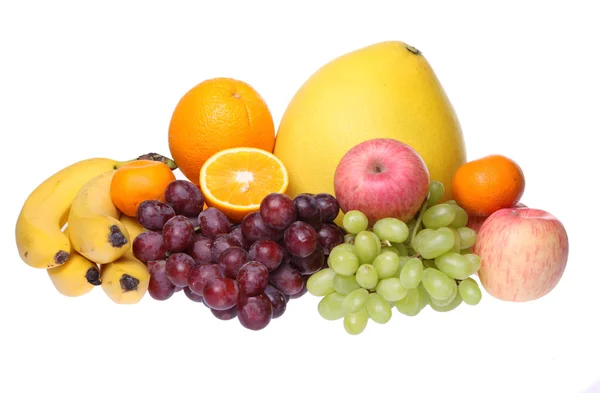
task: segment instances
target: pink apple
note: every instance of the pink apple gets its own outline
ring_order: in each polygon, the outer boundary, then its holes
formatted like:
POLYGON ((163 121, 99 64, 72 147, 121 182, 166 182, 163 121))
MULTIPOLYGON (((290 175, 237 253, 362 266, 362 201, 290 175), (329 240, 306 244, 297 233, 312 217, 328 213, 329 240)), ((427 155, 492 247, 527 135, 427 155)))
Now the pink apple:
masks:
MULTIPOLYGON (((489 216, 481 216, 469 215, 467 226, 477 232, 478 232, 485 221, 489 216)), ((515 208, 522 208, 527 207, 527 206, 520 202, 515 205, 515 208)))
POLYGON ((425 163, 419 154, 410 146, 394 139, 378 138, 365 141, 351 148, 342 158, 336 169, 334 176, 334 191, 343 212, 347 212, 351 210, 360 210, 368 217, 371 227, 379 218, 393 217, 405 221, 411 219, 416 213, 428 195, 429 173, 425 163))
POLYGON ((566 266, 569 248, 566 230, 557 218, 542 210, 516 207, 497 210, 487 218, 479 231, 474 251, 482 259, 482 266, 478 273, 482 285, 489 294, 501 300, 521 302, 534 300, 546 295, 555 287, 561 278, 566 266))

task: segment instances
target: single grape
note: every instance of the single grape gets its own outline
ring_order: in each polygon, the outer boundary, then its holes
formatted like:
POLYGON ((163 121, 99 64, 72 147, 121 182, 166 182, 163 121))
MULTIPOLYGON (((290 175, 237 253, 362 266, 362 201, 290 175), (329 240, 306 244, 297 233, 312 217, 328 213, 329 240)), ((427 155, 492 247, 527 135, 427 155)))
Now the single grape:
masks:
POLYGON ((458 290, 460 295, 465 303, 469 305, 477 305, 480 301, 482 297, 481 291, 476 281, 471 278, 466 279, 461 281, 458 286, 458 290))
POLYGON ((365 214, 357 210, 352 210, 344 214, 343 220, 343 227, 348 233, 353 234, 357 234, 364 231, 368 228, 368 219, 365 214))
POLYGON ((338 274, 348 276, 355 274, 359 266, 359 262, 358 258, 355 253, 346 249, 340 248, 338 246, 333 249, 328 258, 328 265, 338 274))
POLYGON ((293 201, 297 211, 297 220, 305 222, 313 227, 317 228, 321 225, 322 221, 322 213, 318 203, 314 196, 309 195, 305 194, 300 194, 295 197, 293 201))
POLYGON ((354 242, 356 235, 352 234, 345 234, 344 237, 344 243, 353 244, 354 244, 354 242))
POLYGON ((266 224, 262 219, 259 212, 252 212, 244 217, 240 225, 242 233, 249 245, 259 240, 271 240, 278 241, 281 237, 283 233, 282 231, 274 229, 266 225, 266 224))
POLYGON ((398 243, 402 243, 407 240, 409 233, 407 225, 402 221, 395 218, 384 218, 379 220, 374 224, 373 228, 373 232, 382 240, 386 240, 390 242, 398 243))
POLYGON ((333 282, 336 275, 335 270, 327 268, 314 273, 307 279, 306 287, 309 293, 314 296, 324 296, 335 291, 333 282))
POLYGON ((357 335, 363 332, 367 325, 369 317, 365 307, 364 307, 355 313, 349 313, 344 316, 344 327, 347 333, 353 335, 357 335))
POLYGON ((423 264, 419 258, 410 258, 402 269, 399 276, 401 284, 404 288, 411 289, 416 288, 421 281, 422 276, 423 272, 423 264))
POLYGON ((272 240, 258 240, 251 245, 248 254, 248 259, 260 262, 266 266, 269 271, 275 270, 282 262, 284 255, 284 249, 279 244, 272 240))
POLYGON ((321 316, 325 319, 331 321, 340 319, 344 317, 345 313, 343 306, 345 295, 337 292, 333 292, 323 297, 318 304, 318 311, 321 316))
POLYGON ((229 234, 239 242, 242 248, 246 249, 250 246, 244 237, 242 233, 241 227, 238 223, 238 225, 233 226, 229 234))
POLYGON ((234 319, 237 315, 237 306, 234 306, 234 307, 224 310, 211 309, 211 313, 218 319, 223 320, 230 320, 234 319))
POLYGON ((322 223, 329 223, 333 222, 338 215, 340 208, 339 204, 337 200, 333 195, 325 193, 320 193, 314 196, 320 208, 322 215, 322 223))
POLYGON ((322 247, 319 245, 312 254, 305 257, 292 256, 291 265, 297 269, 301 274, 305 275, 309 275, 314 273, 318 271, 323 267, 325 263, 325 259, 322 247))
POLYGON ((454 240, 454 244, 451 250, 449 251, 452 252, 459 253, 461 248, 461 238, 459 233, 457 229, 455 228, 450 228, 453 234, 454 240))
POLYGON ((431 229, 423 229, 419 231, 418 231, 411 245, 415 250, 419 250, 421 246, 425 241, 427 239, 433 234, 435 233, 435 230, 431 229))
MULTIPOLYGON (((455 241, 454 234, 450 228, 444 227, 422 235, 418 242, 418 247, 417 249, 424 259, 433 259, 449 251, 453 248, 455 241)), ((422 231, 417 236, 421 235, 422 231)))
POLYGON ((193 225, 187 217, 181 215, 177 215, 167 221, 164 226, 162 232, 165 244, 170 251, 175 252, 183 251, 190 247, 193 243, 195 238, 195 233, 193 225))
POLYGON ((449 226, 453 222, 455 218, 455 212, 454 207, 446 203, 442 204, 435 205, 427 209, 423 215, 422 220, 424 227, 432 229, 436 229, 449 226))
POLYGON ((359 288, 346 295, 342 305, 345 312, 348 313, 354 313, 365 307, 365 305, 369 295, 369 291, 363 288, 359 288))
POLYGON ((381 253, 390 252, 394 253, 395 255, 399 257, 400 256, 400 252, 395 247, 391 246, 382 246, 381 253))
POLYGON ((242 247, 233 247, 229 248, 222 253, 221 254, 218 260, 218 265, 221 272, 223 276, 229 278, 236 279, 239 270, 248 260, 248 253, 242 247))
POLYGON ((180 287, 185 287, 188 285, 187 281, 187 277, 193 267, 194 267, 195 263, 192 257, 184 253, 172 253, 166 260, 166 272, 169 279, 175 286, 180 287))
POLYGON ((230 232, 231 228, 231 224, 229 220, 225 215, 225 214, 216 208, 212 207, 208 207, 206 210, 202 211, 199 215, 199 224, 202 234, 206 237, 214 240, 218 234, 226 234, 230 232))
POLYGON ((187 252, 194 260, 196 265, 207 264, 212 263, 212 251, 211 251, 213 240, 212 240, 201 235, 196 235, 192 244, 188 249, 187 252))
POLYGON ((199 215, 203 208, 204 204, 204 197, 198 187, 192 183, 186 180, 173 180, 167 187, 164 194, 166 202, 179 214, 187 216, 199 215))
POLYGON ((430 297, 437 300, 444 300, 450 297, 453 290, 453 286, 456 286, 455 281, 442 272, 433 268, 427 268, 423 270, 422 278, 422 282, 430 297))
POLYGON ((399 278, 394 277, 390 278, 387 278, 380 281, 379 282, 376 287, 376 293, 378 294, 386 300, 390 302, 394 302, 399 300, 405 297, 407 293, 407 289, 402 286, 399 278))
MULTIPOLYGON (((384 251, 385 247, 384 247, 381 254, 376 257, 372 265, 376 269, 378 278, 380 279, 389 278, 395 276, 400 266, 400 259, 398 255, 394 252, 390 251, 384 251)), ((395 250, 394 246, 390 248, 395 250)))
POLYGON ((420 304, 420 294, 418 288, 407 289, 407 295, 402 299, 395 302, 395 306, 398 311, 403 314, 407 316, 415 316, 419 313, 421 309, 420 304))
POLYGON ((296 294, 302 290, 304 286, 303 278, 299 271, 288 264, 281 264, 276 270, 272 271, 269 278, 269 282, 277 289, 284 294, 291 296, 296 294))
POLYGON ((446 204, 453 205, 457 205, 457 202, 454 200, 449 200, 445 202, 446 204))
POLYGON ((237 307, 237 314, 239 322, 246 328, 255 331, 265 328, 271 321, 273 314, 272 304, 266 294, 263 293, 253 297, 240 297, 237 307))
POLYGON ((221 277, 214 278, 207 282, 203 291, 203 298, 205 302, 211 309, 220 310, 226 310, 231 308, 237 304, 239 291, 237 282, 229 278, 221 277))
POLYGON ((452 279, 465 279, 476 272, 475 267, 465 255, 453 252, 449 252, 436 258, 435 259, 435 264, 439 270, 452 279))
POLYGON ((160 233, 149 231, 137 235, 132 243, 132 251, 135 257, 141 261, 146 262, 154 260, 160 260, 164 258, 168 250, 164 242, 164 237, 160 233))
POLYGON ((274 286, 268 285, 264 292, 264 293, 269 299, 272 305, 272 318, 274 319, 279 317, 284 314, 287 306, 287 301, 284 295, 278 290, 274 286))
POLYGON ((475 244, 477 237, 477 232, 472 229, 468 227, 462 227, 457 229, 460 237, 461 239, 461 250, 463 250, 471 248, 475 244))
MULTIPOLYGON (((355 252, 355 248, 353 244, 345 243, 343 243, 337 246, 332 249, 332 252, 337 250, 342 251, 340 250, 348 251, 353 253, 355 252)), ((331 253, 330 254, 331 256, 331 253)))
POLYGON ((428 204, 430 206, 432 206, 436 204, 442 199, 444 192, 444 186, 441 182, 437 181, 431 181, 429 185, 428 204))
POLYGON ((207 265, 200 265, 196 266, 192 269, 188 275, 188 286, 192 291, 198 295, 203 296, 203 292, 207 282, 215 278, 223 277, 218 265, 214 264, 209 264, 207 265))
POLYGON ((146 229, 154 231, 161 231, 167 221, 175 216, 176 214, 172 207, 158 200, 145 200, 138 207, 136 215, 137 221, 146 229))
POLYGON ((286 195, 281 193, 270 193, 261 200, 259 214, 266 225, 276 230, 283 231, 297 219, 297 212, 293 200, 286 195))
POLYGON ((464 227, 467 225, 468 221, 468 215, 466 211, 461 207, 457 205, 451 205, 455 213, 455 217, 453 221, 449 224, 449 227, 455 228, 459 228, 464 227))
POLYGON ((308 292, 307 287, 307 281, 310 276, 305 275, 303 276, 302 277, 302 286, 300 290, 296 293, 292 295, 289 295, 289 298, 292 299, 297 299, 301 297, 307 293, 308 292))
POLYGON ((430 304, 440 307, 444 307, 450 304, 458 294, 458 289, 456 283, 453 284, 451 294, 447 299, 439 300, 434 298, 430 298, 430 304))
POLYGON ((392 241, 391 246, 398 250, 399 257, 400 256, 409 256, 407 248, 404 243, 393 243, 392 241))
POLYGON ((384 299, 379 295, 375 293, 370 293, 365 305, 367 313, 372 320, 376 323, 381 324, 385 324, 391 319, 392 315, 392 310, 389 302, 384 299))
POLYGON ((334 224, 322 224, 317 233, 317 238, 319 243, 323 249, 324 255, 329 255, 332 248, 344 242, 344 238, 340 229, 334 224))
POLYGON ((148 292, 151 297, 156 300, 163 301, 168 299, 175 293, 175 285, 171 282, 167 276, 166 265, 166 260, 152 260, 147 263, 148 270, 150 277, 148 288, 148 292))
POLYGON ((182 291, 184 287, 181 287, 175 286, 175 288, 174 292, 176 293, 182 291))
POLYGON ((432 302, 431 301, 430 306, 434 311, 441 312, 446 312, 451 311, 458 307, 462 302, 462 297, 458 293, 454 298, 452 302, 445 306, 439 306, 437 305, 432 302))
POLYGON ((423 259, 422 261, 424 268, 432 268, 437 269, 437 267, 435 264, 434 260, 430 259, 423 259))
POLYGON ((356 279, 355 275, 346 276, 342 275, 336 274, 333 279, 333 286, 336 292, 346 295, 355 290, 361 288, 356 279))
POLYGON ((355 248, 355 252, 359 260, 360 264, 369 264, 373 262, 376 257, 380 254, 381 250, 381 244, 380 240, 377 235, 370 231, 362 231, 356 235, 354 244, 355 248))
POLYGON ((419 306, 420 310, 421 310, 430 304, 430 300, 431 298, 428 293, 424 286, 422 280, 421 282, 417 288, 418 289, 419 297, 419 306))
POLYGON ((284 236, 285 246, 292 255, 300 257, 305 257, 313 253, 316 248, 318 243, 317 234, 314 228, 305 222, 297 221, 289 226, 285 231, 284 236))
POLYGON ((232 247, 241 247, 241 244, 232 236, 228 234, 218 234, 212 243, 211 250, 211 257, 212 262, 218 262, 219 258, 223 252, 232 247))
POLYGON ((192 300, 192 301, 204 304, 204 302, 202 296, 196 294, 187 286, 183 288, 183 290, 188 299, 192 300))
POLYGON ((239 270, 237 276, 237 280, 240 292, 246 296, 256 296, 264 291, 268 285, 269 275, 269 271, 262 263, 255 261, 250 261, 243 265, 239 270))
POLYGON ((369 264, 360 265, 356 272, 356 280, 359 285, 363 288, 368 289, 373 289, 378 285, 379 280, 376 268, 369 264))
POLYGON ((468 253, 463 255, 469 262, 471 266, 471 270, 475 273, 478 272, 481 267, 482 264, 481 259, 478 255, 472 253, 468 253))
POLYGON ((291 253, 286 249, 285 244, 282 244, 283 242, 279 243, 278 244, 280 245, 282 252, 283 257, 282 258, 281 264, 287 264, 291 263, 292 257, 291 253))

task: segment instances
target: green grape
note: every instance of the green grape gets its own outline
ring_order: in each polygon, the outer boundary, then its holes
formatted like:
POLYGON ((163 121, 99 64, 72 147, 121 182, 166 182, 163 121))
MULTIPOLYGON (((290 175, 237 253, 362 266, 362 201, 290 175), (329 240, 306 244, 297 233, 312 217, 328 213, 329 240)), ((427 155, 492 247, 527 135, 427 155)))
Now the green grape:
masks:
POLYGON ((364 288, 360 288, 351 292, 345 296, 343 303, 343 308, 345 312, 350 313, 354 313, 358 311, 365 306, 366 301, 370 293, 364 288))
POLYGON ((402 243, 397 243, 391 242, 392 247, 394 247, 397 251, 398 249, 398 255, 401 256, 406 256, 408 255, 408 251, 406 246, 402 243))
POLYGON ((378 237, 373 232, 367 231, 362 231, 356 235, 354 246, 355 248, 355 253, 359 260, 360 264, 372 263, 374 259, 378 256, 381 251, 381 243, 378 237))
POLYGON ((344 243, 350 244, 354 244, 355 235, 353 234, 349 234, 349 233, 344 235, 344 243))
POLYGON ((373 267, 376 269, 378 278, 381 279, 392 277, 394 277, 400 266, 400 257, 396 254, 394 252, 386 251, 382 249, 382 253, 376 257, 373 263, 373 267))
POLYGON ((452 286, 452 292, 450 296, 446 299, 440 300, 434 298, 430 298, 430 303, 436 306, 440 307, 444 307, 450 304, 458 294, 458 289, 456 283, 452 286))
POLYGON ((388 301, 393 302, 397 301, 405 297, 407 293, 407 289, 402 286, 399 278, 394 277, 381 280, 377 285, 376 289, 376 293, 388 301))
POLYGON ((418 253, 412 248, 407 246, 406 248, 407 252, 406 256, 414 256, 418 253))
POLYGON ((401 256, 403 257, 399 257, 399 265, 397 270, 393 276, 394 277, 399 277, 402 269, 411 257, 405 256, 401 256))
POLYGON ((336 246, 330 253, 328 259, 328 263, 329 267, 335 271, 335 273, 348 276, 354 275, 359 265, 359 261, 357 255, 353 252, 341 249, 335 249, 340 246, 336 246))
POLYGON ((477 305, 480 301, 482 297, 482 293, 476 281, 471 278, 466 279, 461 281, 458 286, 458 290, 460 295, 465 303, 469 305, 477 305))
POLYGON ((413 242, 412 247, 413 248, 418 251, 420 248, 422 244, 430 236, 435 233, 435 230, 431 229, 424 229, 420 231, 419 231, 415 237, 413 242))
POLYGON ((333 280, 333 286, 336 291, 342 294, 346 295, 355 290, 361 288, 357 282, 354 275, 347 276, 336 274, 333 280))
POLYGON ((475 265, 470 262, 466 255, 462 255, 454 252, 450 252, 440 256, 435 259, 435 264, 440 271, 444 273, 449 277, 453 279, 464 279, 475 273, 478 270, 474 270, 475 265))
POLYGON ((455 281, 448 277, 447 275, 440 271, 432 268, 425 268, 422 277, 422 282, 430 297, 439 300, 447 299, 452 293, 452 288, 456 285, 455 281))
POLYGON ((436 204, 440 201, 443 196, 444 192, 444 186, 441 182, 437 181, 431 181, 429 185, 429 192, 427 201, 429 206, 432 206, 436 204))
POLYGON ((417 220, 413 218, 414 219, 409 220, 406 224, 410 234, 413 230, 416 225, 417 221, 417 220))
POLYGON ((477 232, 472 229, 468 227, 462 227, 457 229, 461 239, 461 250, 467 249, 472 247, 475 243, 477 238, 477 232))
POLYGON ((432 303, 430 303, 430 307, 434 310, 438 312, 447 312, 453 310, 459 306, 462 302, 462 297, 458 294, 457 294, 451 303, 445 306, 441 307, 436 305, 432 303))
POLYGON ((399 278, 402 286, 407 289, 412 289, 417 287, 421 280, 423 271, 423 264, 419 258, 410 258, 400 272, 399 278))
POLYGON ((407 295, 402 299, 395 302, 395 306, 398 311, 403 314, 409 316, 415 316, 419 313, 421 309, 420 304, 420 294, 418 288, 407 289, 407 295))
POLYGON ((390 320, 392 316, 392 312, 390 304, 379 295, 375 293, 370 293, 365 306, 368 314, 371 319, 375 322, 379 324, 385 324, 390 320))
POLYGON ((432 268, 437 269, 436 265, 435 264, 434 260, 430 259, 424 259, 422 261, 425 269, 426 268, 432 268))
POLYGON ((454 244, 451 250, 449 251, 459 253, 461 248, 461 238, 459 233, 457 229, 455 228, 450 228, 453 234, 454 238, 454 244))
POLYGON ((401 256, 400 252, 396 247, 390 246, 383 246, 381 251, 382 253, 387 252, 391 252, 397 255, 397 256, 401 256))
POLYGON ((366 230, 368 226, 368 219, 365 214, 357 210, 353 210, 346 212, 343 218, 343 227, 348 233, 353 234, 357 234, 362 231, 366 230))
POLYGON ((332 292, 321 299, 321 300, 318 304, 318 312, 324 319, 329 320, 335 320, 343 318, 345 314, 343 307, 343 302, 345 298, 343 294, 336 292, 332 292))
POLYGON ((343 251, 348 251, 353 253, 355 252, 355 248, 353 244, 345 243, 343 243, 336 246, 330 251, 330 255, 337 250, 338 251, 345 250, 343 251))
POLYGON ((344 327, 347 333, 353 335, 357 335, 363 332, 367 325, 369 317, 367 312, 364 307, 358 311, 354 313, 349 313, 344 316, 344 327))
POLYGON ((469 261, 473 274, 479 271, 479 268, 480 270, 482 264, 481 259, 478 255, 472 253, 470 254, 466 254, 462 255, 469 261))
POLYGON ((398 219, 394 218, 384 218, 379 220, 374 224, 373 228, 373 232, 382 240, 388 240, 389 242, 400 243, 404 242, 408 238, 409 232, 407 225, 402 221, 398 219))
POLYGON ((469 254, 473 253, 473 252, 472 248, 466 248, 468 249, 464 249, 460 251, 460 254, 463 255, 469 254))
POLYGON ((444 227, 428 233, 419 241, 418 250, 422 257, 426 259, 433 259, 447 252, 453 248, 455 240, 454 234, 450 228, 444 227))
POLYGON ((449 200, 445 202, 446 204, 453 205, 457 205, 457 202, 454 200, 449 200))
POLYGON ((333 284, 333 280, 336 274, 334 270, 329 268, 326 268, 315 273, 310 276, 306 283, 306 287, 308 292, 314 296, 324 296, 329 294, 335 291, 333 284))
POLYGON ((378 275, 377 271, 373 265, 369 264, 364 264, 359 266, 358 270, 356 272, 356 280, 359 285, 363 288, 370 289, 374 289, 377 285, 379 281, 378 275))
POLYGON ((446 227, 454 221, 455 217, 455 212, 453 206, 446 203, 442 204, 436 205, 427 209, 423 215, 422 220, 423 224, 426 228, 435 229, 446 227))
POLYGON ((419 306, 421 310, 427 306, 430 302, 430 297, 422 282, 421 282, 418 287, 419 297, 419 306))
POLYGON ((454 210, 455 214, 455 218, 454 219, 449 225, 449 227, 455 228, 459 228, 464 227, 467 225, 468 221, 468 215, 466 211, 461 207, 457 205, 451 205, 451 206, 454 210))

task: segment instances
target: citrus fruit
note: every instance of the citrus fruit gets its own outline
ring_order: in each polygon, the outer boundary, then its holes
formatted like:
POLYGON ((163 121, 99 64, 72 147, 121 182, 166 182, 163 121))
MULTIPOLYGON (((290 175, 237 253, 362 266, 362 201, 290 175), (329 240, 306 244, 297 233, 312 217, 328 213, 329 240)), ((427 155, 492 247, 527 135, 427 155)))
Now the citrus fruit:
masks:
POLYGON ((249 85, 241 81, 228 78, 217 78, 204 81, 192 88, 181 98, 173 112, 169 127, 169 147, 173 158, 182 172, 191 181, 198 186, 200 169, 206 160, 219 151, 236 147, 253 147, 272 152, 274 146, 275 134, 273 118, 266 104, 259 94, 249 85))
POLYGON ((260 204, 263 198, 270 193, 285 193, 288 185, 288 176, 287 171, 282 162, 272 154, 264 150, 255 148, 242 147, 223 150, 210 157, 201 168, 200 177, 200 187, 208 206, 215 207, 222 211, 229 219, 235 222, 239 222, 248 214, 259 210, 260 204))
POLYGON ((124 214, 132 217, 136 216, 137 209, 139 204, 146 200, 159 200, 164 202, 164 192, 169 183, 176 179, 172 171, 166 164, 157 161, 141 160, 137 160, 126 164, 117 169, 112 180, 110 190, 112 200, 116 207, 124 214))
POLYGON ((525 181, 523 172, 517 163, 510 158, 500 155, 491 155, 464 164, 458 169, 453 179, 452 186, 453 196, 457 203, 471 215, 478 216, 487 216, 500 209, 516 206, 523 194, 525 186, 525 181))

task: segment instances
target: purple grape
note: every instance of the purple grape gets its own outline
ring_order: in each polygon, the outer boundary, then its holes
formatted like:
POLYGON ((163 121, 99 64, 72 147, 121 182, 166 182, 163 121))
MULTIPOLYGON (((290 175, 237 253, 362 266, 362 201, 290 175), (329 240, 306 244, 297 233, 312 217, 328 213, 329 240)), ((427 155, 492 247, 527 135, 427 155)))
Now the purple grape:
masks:
POLYGON ((192 245, 188 248, 187 252, 194 260, 197 265, 210 264, 212 261, 212 252, 211 250, 213 241, 212 240, 201 235, 196 234, 192 245))
POLYGON ((284 250, 279 244, 271 240, 260 240, 253 243, 248 252, 248 259, 251 260, 260 262, 266 266, 269 271, 275 270, 282 262, 284 255, 284 250))
POLYGON ((322 221, 322 213, 318 203, 314 196, 309 195, 305 194, 300 194, 295 197, 293 201, 297 211, 297 220, 305 222, 314 227, 318 227, 322 221))
POLYGON ((186 296, 191 300, 195 302, 203 303, 204 304, 202 296, 195 293, 187 286, 183 288, 183 290, 186 296))
POLYGON ((315 198, 321 210, 322 216, 321 218, 323 223, 329 223, 333 222, 338 215, 340 207, 338 201, 333 195, 325 193, 320 193, 315 196, 315 198))
POLYGON ((274 286, 268 285, 264 292, 269 299, 272 305, 272 318, 274 319, 279 317, 285 313, 287 301, 285 296, 278 290, 274 286))
POLYGON ((237 308, 237 315, 240 322, 245 328, 256 331, 265 328, 270 323, 273 314, 272 309, 272 305, 267 295, 263 293, 253 297, 240 297, 237 308))
POLYGON ((218 261, 218 265, 222 274, 226 277, 236 279, 239 269, 247 262, 248 258, 248 252, 240 247, 231 247, 224 251, 220 256, 218 261))
POLYGON ((231 228, 231 224, 228 218, 219 209, 212 207, 210 207, 203 211, 199 215, 199 222, 201 231, 204 236, 214 240, 218 234, 226 234, 230 232, 231 228))
POLYGON ((285 246, 292 255, 300 257, 305 257, 311 254, 316 248, 318 243, 317 238, 317 234, 314 228, 305 222, 296 221, 287 228, 284 235, 285 246))
POLYGON ((239 270, 236 278, 239 286, 240 293, 247 297, 256 296, 264 291, 268 284, 269 278, 269 271, 262 263, 255 261, 250 261, 243 265, 239 270))
POLYGON ((179 292, 183 290, 183 287, 181 287, 175 286, 174 293, 175 293, 179 292))
POLYGON ((204 204, 204 198, 199 188, 191 182, 184 180, 173 180, 167 187, 164 194, 166 202, 180 215, 189 216, 197 216, 202 211, 204 204))
POLYGON ((199 216, 197 215, 193 215, 195 216, 186 216, 190 221, 195 229, 199 228, 199 216))
POLYGON ((285 246, 285 242, 282 241, 282 242, 278 244, 281 246, 281 249, 283 253, 282 262, 280 263, 284 264, 288 264, 291 263, 292 257, 291 253, 289 252, 285 246))
POLYGON ((241 244, 234 238, 228 234, 219 234, 214 240, 212 244, 211 250, 212 262, 218 262, 220 256, 222 252, 232 247, 241 247, 241 244))
POLYGON ((305 275, 304 277, 303 275, 303 281, 301 289, 296 293, 292 295, 290 295, 290 299, 297 299, 301 297, 305 294, 307 293, 307 288, 306 283, 308 279, 310 276, 309 275, 305 275))
POLYGON ((278 240, 282 237, 282 232, 269 227, 265 224, 261 217, 259 212, 252 212, 244 217, 240 225, 242 233, 247 242, 251 244, 259 240, 278 240))
POLYGON ((330 251, 336 246, 344 242, 343 234, 339 227, 334 224, 322 224, 317 233, 317 237, 319 244, 323 247, 323 251, 325 255, 329 255, 330 251))
POLYGON ((218 319, 223 320, 229 320, 234 319, 237 315, 237 306, 235 306, 231 308, 226 310, 219 310, 211 309, 212 314, 218 319))
POLYGON ((163 301, 168 299, 175 293, 175 285, 168 279, 166 269, 166 260, 154 260, 147 263, 148 270, 150 274, 150 278, 148 288, 148 292, 151 297, 156 300, 163 301))
POLYGON ((282 293, 290 296, 295 294, 302 290, 303 280, 301 273, 289 264, 281 264, 279 268, 272 272, 269 278, 271 284, 282 293))
POLYGON ((234 226, 229 234, 239 242, 242 248, 247 249, 249 246, 242 233, 241 227, 239 224, 234 226))
POLYGON ((262 201, 260 205, 260 216, 266 225, 274 229, 283 231, 285 229, 292 223, 296 221, 297 213, 294 203, 287 195, 280 193, 270 193, 262 201))
POLYGON ((163 235, 165 243, 168 249, 173 252, 177 252, 184 251, 192 245, 195 237, 194 227, 188 218, 184 216, 177 215, 166 222, 163 228, 163 235))
POLYGON ((158 200, 145 200, 138 207, 136 215, 137 221, 146 229, 154 231, 161 231, 167 221, 175 216, 176 214, 172 207, 158 200))
POLYGON ((188 285, 191 291, 192 291, 198 295, 203 296, 203 292, 207 282, 213 279, 222 277, 222 274, 217 264, 209 264, 207 265, 200 265, 193 268, 190 272, 188 276, 188 285))
POLYGON ((184 287, 188 285, 187 280, 188 275, 196 263, 192 257, 184 253, 172 253, 166 260, 166 268, 167 276, 174 285, 178 287, 184 287))
POLYGON ((229 278, 221 277, 214 278, 207 282, 203 291, 203 297, 204 301, 208 306, 209 308, 217 310, 226 310, 231 308, 237 304, 239 291, 237 282, 229 278))
POLYGON ((322 247, 318 246, 313 253, 305 257, 299 257, 293 256, 292 258, 291 265, 298 270, 301 274, 305 275, 309 275, 314 273, 320 270, 323 266, 325 261, 322 247))
POLYGON ((165 244, 163 235, 159 233, 150 231, 140 233, 133 241, 132 244, 132 251, 135 257, 141 261, 146 262, 154 260, 160 260, 164 258, 168 250, 166 244, 165 244))

